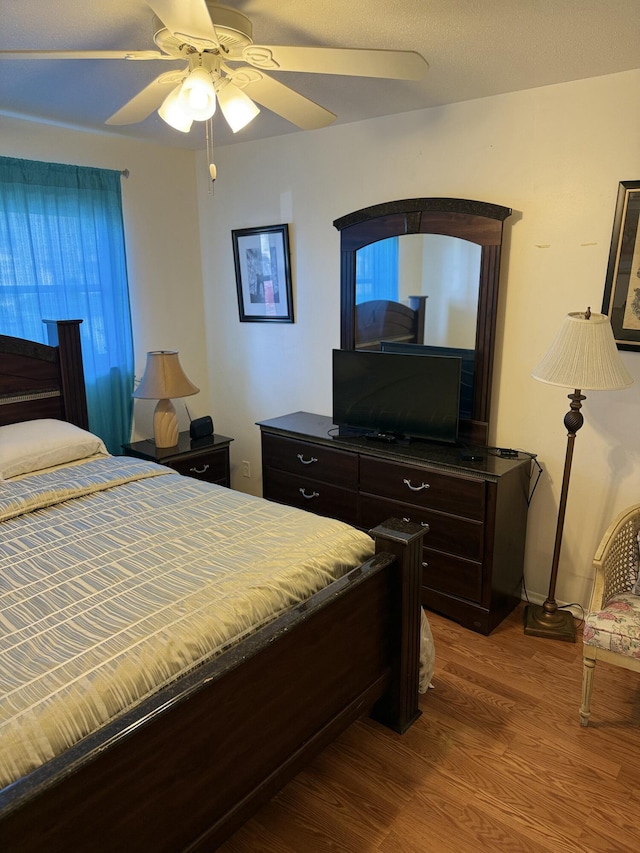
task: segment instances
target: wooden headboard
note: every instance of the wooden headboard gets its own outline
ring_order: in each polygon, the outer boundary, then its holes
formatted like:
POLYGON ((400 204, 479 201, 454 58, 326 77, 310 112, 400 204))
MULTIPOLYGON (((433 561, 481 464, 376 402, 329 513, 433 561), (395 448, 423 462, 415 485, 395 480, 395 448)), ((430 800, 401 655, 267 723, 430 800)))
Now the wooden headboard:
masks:
POLYGON ((399 302, 387 300, 371 300, 359 303, 355 307, 355 348, 367 350, 379 350, 381 341, 391 341, 424 344, 425 308, 427 296, 409 297, 411 305, 407 306, 399 302))
POLYGON ((61 321, 45 321, 49 345, 10 336, 0 335, 0 425, 41 418, 54 418, 68 421, 87 430, 88 421, 79 327, 82 320, 65 320, 61 321))

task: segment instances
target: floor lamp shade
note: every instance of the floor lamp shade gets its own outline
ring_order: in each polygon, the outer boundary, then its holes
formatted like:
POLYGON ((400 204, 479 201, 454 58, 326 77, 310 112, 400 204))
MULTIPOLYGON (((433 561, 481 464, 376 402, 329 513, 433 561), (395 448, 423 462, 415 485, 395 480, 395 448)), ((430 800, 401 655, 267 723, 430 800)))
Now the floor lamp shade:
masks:
POLYGON ((171 398, 180 398, 199 393, 199 388, 190 381, 181 367, 177 351, 152 351, 147 353, 146 367, 141 382, 133 393, 133 398, 158 400, 154 413, 154 440, 157 448, 174 447, 178 442, 178 425, 176 413, 171 398))
POLYGON ((548 595, 543 605, 528 604, 525 610, 525 634, 575 642, 575 624, 571 613, 558 608, 555 598, 555 592, 574 444, 577 431, 583 426, 581 403, 585 398, 581 390, 612 390, 626 388, 634 382, 620 358, 608 317, 601 314, 593 314, 588 311, 568 314, 549 350, 531 374, 534 378, 549 384, 576 389, 569 395, 570 411, 565 415, 564 422, 568 435, 565 463, 560 498, 555 542, 548 595))
POLYGON ((621 389, 634 383, 621 360, 616 345, 609 319, 606 315, 581 312, 567 315, 550 349, 532 373, 533 377, 549 384, 584 390, 606 390, 621 389))

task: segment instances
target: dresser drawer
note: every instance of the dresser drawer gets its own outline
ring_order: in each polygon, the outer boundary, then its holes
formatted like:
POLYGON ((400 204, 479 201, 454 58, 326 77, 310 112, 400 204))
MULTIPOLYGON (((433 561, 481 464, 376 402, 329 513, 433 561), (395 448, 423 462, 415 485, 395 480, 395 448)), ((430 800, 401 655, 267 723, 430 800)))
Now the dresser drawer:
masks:
POLYGON ((166 464, 183 475, 213 483, 220 483, 228 486, 229 475, 228 466, 228 453, 224 450, 207 453, 203 453, 193 457, 185 459, 174 460, 166 464))
POLYGON ((384 495, 390 499, 461 516, 483 522, 485 513, 485 483, 479 480, 435 471, 433 469, 417 467, 371 458, 362 457, 360 464, 360 490, 374 495, 384 495))
POLYGON ((466 599, 481 604, 482 596, 482 564, 429 549, 423 548, 423 564, 422 585, 438 592, 466 599))
POLYGON ((484 535, 484 525, 479 522, 414 506, 367 495, 361 495, 360 504, 361 526, 365 529, 370 529, 390 517, 396 517, 422 524, 429 524, 429 530, 424 539, 425 546, 470 560, 481 561, 483 557, 484 535))
POLYGON ((267 467, 263 473, 263 494, 265 498, 301 508, 325 516, 333 517, 353 525, 358 523, 357 500, 357 492, 267 467))
POLYGON ((263 433, 262 440, 263 463, 269 467, 296 474, 306 478, 325 482, 356 490, 358 483, 358 455, 322 446, 263 433))

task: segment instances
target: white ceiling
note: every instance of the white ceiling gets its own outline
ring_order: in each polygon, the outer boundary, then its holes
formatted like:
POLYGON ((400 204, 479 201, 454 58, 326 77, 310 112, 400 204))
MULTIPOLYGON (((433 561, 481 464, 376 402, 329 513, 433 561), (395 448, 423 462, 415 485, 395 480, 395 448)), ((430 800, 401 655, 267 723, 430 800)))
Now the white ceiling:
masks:
MULTIPOLYGON (((254 43, 413 50, 422 54, 431 66, 421 82, 396 81, 281 72, 278 79, 335 113, 337 124, 640 68, 640 0, 340 0, 226 0, 252 19, 254 43)), ((205 146, 203 125, 199 122, 187 136, 168 127, 155 113, 138 125, 105 128, 104 121, 160 73, 183 64, 118 60, 0 60, 0 112, 156 141, 162 144, 197 149, 205 146)), ((0 50, 35 49, 155 50, 151 10, 144 0, 0 0, 0 50)), ((216 145, 280 135, 299 129, 265 109, 249 126, 234 136, 220 116, 214 119, 214 138, 216 145)))

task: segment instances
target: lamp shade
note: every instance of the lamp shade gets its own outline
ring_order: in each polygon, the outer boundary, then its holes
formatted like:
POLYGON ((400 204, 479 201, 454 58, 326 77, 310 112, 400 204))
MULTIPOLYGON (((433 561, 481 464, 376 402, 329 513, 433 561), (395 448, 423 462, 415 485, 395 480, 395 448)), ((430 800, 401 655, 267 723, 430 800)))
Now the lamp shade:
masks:
POLYGON ((234 84, 227 78, 221 78, 218 85, 217 93, 220 106, 224 116, 232 131, 236 133, 247 125, 259 114, 260 110, 244 91, 234 84))
POLYGON ((186 133, 190 131, 193 122, 193 118, 185 113, 180 101, 181 85, 179 85, 169 93, 158 110, 158 113, 165 122, 178 131, 186 133))
POLYGON ((148 399, 155 399, 178 398, 192 395, 199 392, 199 388, 190 381, 185 374, 180 364, 177 351, 153 351, 147 353, 147 360, 144 374, 140 383, 133 395, 135 398, 148 399))
POLYGON ((583 390, 607 390, 620 389, 633 384, 633 380, 621 360, 616 345, 609 319, 606 315, 588 312, 568 313, 549 350, 531 374, 534 378, 549 384, 583 390))
POLYGON ((212 117, 216 108, 216 97, 211 73, 203 67, 195 67, 188 75, 181 87, 179 98, 180 105, 187 116, 193 120, 204 121, 212 117))

